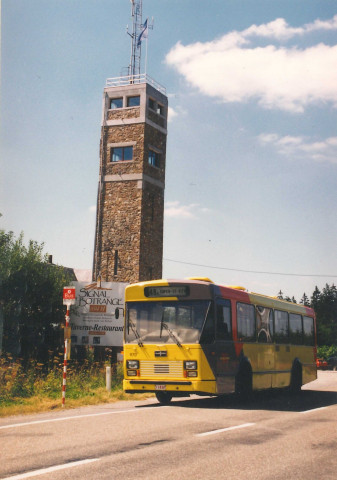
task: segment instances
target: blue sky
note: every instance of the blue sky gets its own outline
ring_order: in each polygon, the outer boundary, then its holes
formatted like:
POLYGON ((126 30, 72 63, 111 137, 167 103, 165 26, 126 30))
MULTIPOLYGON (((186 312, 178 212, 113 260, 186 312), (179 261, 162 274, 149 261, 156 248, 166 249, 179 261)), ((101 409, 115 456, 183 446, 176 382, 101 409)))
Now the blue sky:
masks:
MULTIPOLYGON (((170 108, 166 174, 163 275, 168 278, 207 276, 220 283, 242 285, 251 291, 275 295, 281 290, 299 300, 305 291, 309 296, 315 288, 336 282, 337 274, 336 244, 337 166, 337 10, 335 0, 199 0, 143 0, 143 20, 154 17, 154 29, 149 33, 147 74, 166 87, 170 108)), ((45 244, 45 252, 52 254, 55 263, 89 270, 92 264, 99 157, 100 125, 103 89, 107 78, 119 76, 129 64, 130 38, 126 33, 126 25, 130 23, 130 0, 2 0, 1 111, 1 154, 0 227, 45 244)))

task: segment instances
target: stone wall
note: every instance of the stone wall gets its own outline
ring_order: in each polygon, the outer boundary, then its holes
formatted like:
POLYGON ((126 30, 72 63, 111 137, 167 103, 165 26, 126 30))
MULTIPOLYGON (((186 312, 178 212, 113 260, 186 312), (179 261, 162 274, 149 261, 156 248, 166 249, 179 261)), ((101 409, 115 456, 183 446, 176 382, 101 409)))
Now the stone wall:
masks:
POLYGON ((155 123, 159 125, 164 128, 166 125, 166 123, 165 118, 153 111, 149 110, 148 110, 147 114, 149 119, 155 123))
POLYGON ((104 196, 101 241, 101 268, 102 278, 107 281, 133 282, 138 281, 139 275, 139 264, 140 246, 142 190, 137 187, 137 182, 127 181, 129 182, 106 182, 104 185, 104 196), (118 262, 117 275, 114 275, 115 265, 115 250, 118 250, 118 262))
POLYGON ((147 124, 145 127, 145 137, 147 141, 146 143, 145 150, 144 168, 143 169, 144 173, 153 177, 163 182, 165 181, 166 155, 166 135, 160 131, 155 129, 147 124), (156 148, 162 152, 160 156, 160 163, 159 168, 149 165, 148 160, 148 150, 151 146, 156 148))
POLYGON ((138 118, 140 115, 140 108, 138 107, 128 107, 128 108, 108 110, 107 115, 107 119, 110 120, 125 119, 138 118))
POLYGON ((105 174, 111 174, 140 173, 143 171, 144 149, 144 124, 140 123, 141 124, 132 124, 123 126, 105 127, 107 131, 105 139, 105 160, 104 162, 105 168, 104 170, 105 174), (131 142, 135 142, 133 150, 133 160, 130 162, 111 162, 111 144, 118 143, 129 143, 131 142))
POLYGON ((140 250, 140 260, 139 281, 151 279, 158 279, 162 277, 163 234, 164 193, 162 189, 150 184, 146 183, 143 190, 141 223, 140 250))

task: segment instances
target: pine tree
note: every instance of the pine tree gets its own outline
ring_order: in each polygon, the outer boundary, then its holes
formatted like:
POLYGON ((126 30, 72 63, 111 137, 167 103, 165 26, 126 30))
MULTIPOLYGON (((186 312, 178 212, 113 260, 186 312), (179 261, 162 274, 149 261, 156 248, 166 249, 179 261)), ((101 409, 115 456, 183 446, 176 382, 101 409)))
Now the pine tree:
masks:
POLYGON ((310 306, 310 300, 306 294, 307 293, 304 293, 299 303, 305 306, 310 306))
POLYGON ((316 311, 317 327, 317 337, 319 345, 337 345, 337 289, 334 284, 330 285, 326 284, 321 293, 316 285, 316 287, 311 298, 311 307, 316 311))

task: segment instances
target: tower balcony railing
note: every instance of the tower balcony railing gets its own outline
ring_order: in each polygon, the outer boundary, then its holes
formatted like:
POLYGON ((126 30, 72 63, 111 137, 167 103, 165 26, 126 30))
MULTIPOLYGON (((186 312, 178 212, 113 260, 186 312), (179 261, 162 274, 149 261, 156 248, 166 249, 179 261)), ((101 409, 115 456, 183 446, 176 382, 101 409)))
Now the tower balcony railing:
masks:
POLYGON ((136 75, 130 75, 118 77, 110 78, 106 79, 106 87, 110 87, 125 86, 129 85, 147 83, 166 96, 166 88, 154 80, 147 74, 138 74, 136 75))

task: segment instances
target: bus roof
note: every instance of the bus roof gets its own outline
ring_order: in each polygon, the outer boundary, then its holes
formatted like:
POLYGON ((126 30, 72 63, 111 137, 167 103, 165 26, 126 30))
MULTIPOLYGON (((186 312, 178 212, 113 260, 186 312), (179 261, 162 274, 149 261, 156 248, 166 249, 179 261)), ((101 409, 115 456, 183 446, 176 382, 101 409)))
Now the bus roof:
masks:
POLYGON ((194 298, 198 298, 198 295, 208 298, 215 296, 227 297, 245 303, 253 304, 281 310, 286 310, 292 313, 296 313, 304 315, 314 316, 314 310, 303 305, 290 302, 273 297, 257 293, 249 292, 243 287, 230 285, 230 286, 215 284, 207 277, 191 277, 184 279, 161 279, 136 283, 127 286, 125 292, 125 301, 134 301, 145 300, 152 301, 165 298, 165 300, 181 300, 185 297, 194 298), (184 286, 193 286, 191 294, 184 294, 184 290, 179 290, 179 288, 184 286), (152 286, 152 290, 146 290, 146 288, 151 289, 152 286))

